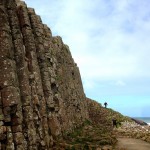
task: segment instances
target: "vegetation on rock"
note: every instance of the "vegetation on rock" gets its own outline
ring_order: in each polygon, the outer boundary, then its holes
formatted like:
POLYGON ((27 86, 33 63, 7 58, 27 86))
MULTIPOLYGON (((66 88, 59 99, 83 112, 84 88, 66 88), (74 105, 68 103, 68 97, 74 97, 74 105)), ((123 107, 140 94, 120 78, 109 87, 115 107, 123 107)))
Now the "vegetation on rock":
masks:
POLYGON ((0 0, 0 80, 0 149, 25 150, 52 150, 50 149, 65 150, 69 149, 76 150, 90 150, 99 149, 107 145, 111 150, 116 141, 115 135, 113 131, 112 119, 116 119, 119 123, 126 120, 131 121, 130 118, 125 117, 119 113, 107 108, 103 108, 100 104, 86 97, 84 91, 80 74, 79 69, 73 59, 68 46, 64 44, 60 36, 53 37, 50 28, 43 24, 41 19, 32 8, 28 8, 24 2, 19 0, 0 0))

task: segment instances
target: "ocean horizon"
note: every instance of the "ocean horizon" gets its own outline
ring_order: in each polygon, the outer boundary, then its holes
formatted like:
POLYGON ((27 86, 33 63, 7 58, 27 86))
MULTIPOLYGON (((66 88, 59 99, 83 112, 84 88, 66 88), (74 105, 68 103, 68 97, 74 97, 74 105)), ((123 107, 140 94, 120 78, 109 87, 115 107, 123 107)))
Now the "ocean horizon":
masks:
POLYGON ((145 122, 149 125, 150 125, 150 117, 131 117, 137 119, 137 120, 141 120, 145 122))

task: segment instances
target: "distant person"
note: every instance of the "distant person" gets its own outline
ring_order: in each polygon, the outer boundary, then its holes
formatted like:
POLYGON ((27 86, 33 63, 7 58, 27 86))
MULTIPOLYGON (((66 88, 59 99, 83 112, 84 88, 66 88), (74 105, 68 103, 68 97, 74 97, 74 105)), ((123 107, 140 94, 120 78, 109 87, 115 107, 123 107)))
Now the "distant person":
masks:
POLYGON ((108 105, 106 101, 104 104, 105 108, 107 108, 107 104, 108 105))
POLYGON ((117 127, 117 120, 115 119, 112 120, 113 126, 114 127, 118 128, 117 127))

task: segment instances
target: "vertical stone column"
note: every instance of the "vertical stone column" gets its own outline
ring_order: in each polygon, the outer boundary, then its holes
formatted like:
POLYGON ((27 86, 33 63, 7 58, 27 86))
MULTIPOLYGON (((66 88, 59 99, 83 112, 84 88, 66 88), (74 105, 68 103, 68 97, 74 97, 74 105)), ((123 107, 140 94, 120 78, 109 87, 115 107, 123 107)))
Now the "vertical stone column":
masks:
POLYGON ((52 135, 50 135, 48 131, 50 130, 52 133, 50 126, 48 122, 49 115, 49 111, 54 107, 53 100, 53 96, 51 90, 51 88, 50 79, 48 75, 47 64, 45 56, 45 50, 43 45, 44 41, 43 39, 44 35, 43 26, 40 16, 36 15, 34 11, 34 9, 30 8, 28 9, 29 17, 30 21, 32 30, 34 34, 35 44, 37 56, 37 59, 40 70, 41 77, 42 83, 41 83, 43 90, 43 97, 44 95, 42 102, 41 101, 41 106, 42 110, 40 111, 42 119, 43 125, 44 135, 47 140, 46 140, 47 142, 49 138, 50 139, 49 143, 51 146, 52 142, 52 135))
POLYGON ((59 135, 61 132, 61 130, 59 122, 57 118, 56 112, 58 112, 58 104, 59 102, 56 103, 54 100, 55 100, 55 96, 53 96, 57 93, 53 93, 53 91, 52 89, 54 84, 55 87, 54 78, 52 79, 53 76, 55 76, 55 71, 53 66, 51 65, 52 61, 52 56, 49 49, 49 41, 51 40, 52 36, 50 30, 46 33, 45 32, 46 25, 43 25, 40 17, 36 15, 33 9, 29 9, 30 18, 32 29, 34 33, 34 37, 36 45, 37 54, 38 62, 40 68, 42 80, 44 95, 46 102, 46 109, 48 117, 48 123, 49 127, 51 130, 52 135, 59 135), (45 39, 46 36, 48 36, 48 40, 45 39))
POLYGON ((2 133, 3 135, 1 141, 1 148, 4 149, 14 149, 18 145, 22 145, 22 147, 25 143, 25 141, 22 132, 22 110, 21 106, 20 93, 16 71, 16 63, 14 59, 14 49, 12 41, 11 30, 9 26, 8 16, 7 11, 3 3, 7 1, 0 1, 0 54, 1 52, 0 59, 0 71, 1 69, 0 76, 0 96, 1 102, 0 106, 1 114, 0 128, 2 128, 2 133), (15 132, 16 131, 14 129, 19 130, 15 132), (19 140, 18 142, 18 137, 20 138, 19 140))
POLYGON ((58 62, 57 69, 57 76, 59 77, 58 81, 59 87, 58 89, 61 96, 63 100, 65 112, 66 113, 65 117, 63 114, 62 119, 64 123, 63 124, 63 126, 64 130, 68 130, 71 131, 78 126, 79 126, 85 121, 88 116, 87 108, 85 98, 86 98, 83 89, 80 74, 76 64, 75 64, 70 52, 69 48, 67 45, 63 44, 62 40, 58 35, 57 37, 53 37, 52 41, 54 46, 54 48, 56 51, 56 58, 58 62))
POLYGON ((47 107, 51 109, 55 108, 54 107, 53 97, 51 87, 50 77, 49 75, 47 61, 45 55, 45 50, 44 45, 43 45, 45 41, 43 40, 44 36, 43 25, 39 16, 35 15, 35 13, 33 9, 29 9, 30 18, 31 22, 31 24, 34 34, 36 50, 37 50, 37 55, 38 63, 40 68, 42 80, 43 89, 45 98, 46 99, 47 107))
POLYGON ((14 48, 14 54, 17 66, 17 70, 16 71, 18 75, 20 92, 21 98, 22 107, 21 109, 23 112, 23 121, 22 126, 14 126, 12 129, 14 133, 14 139, 16 139, 17 147, 19 149, 21 149, 21 145, 24 149, 31 149, 36 146, 32 146, 35 145, 36 145, 36 133, 34 124, 33 119, 33 111, 31 97, 31 88, 29 84, 29 78, 28 74, 29 74, 27 66, 28 66, 28 62, 25 56, 25 46, 24 46, 22 34, 20 30, 20 27, 18 19, 16 12, 16 4, 14 0, 8 0, 10 1, 6 1, 6 6, 8 14, 9 21, 10 25, 14 48), (27 141, 26 146, 25 146, 20 144, 21 141, 20 135, 21 133, 19 132, 23 132, 24 136, 27 141))
POLYGON ((37 138, 36 140, 39 145, 41 149, 45 147, 45 148, 50 146, 51 143, 52 145, 52 138, 49 131, 47 119, 47 109, 43 91, 43 89, 41 77, 41 73, 43 70, 40 71, 41 67, 40 69, 39 65, 41 66, 42 65, 38 62, 37 57, 43 59, 43 54, 38 51, 37 50, 38 47, 36 45, 38 41, 34 38, 33 31, 30 20, 27 7, 24 2, 20 2, 20 4, 18 7, 18 12, 20 24, 24 42, 25 47, 26 57, 28 63, 29 77, 29 84, 31 88, 31 94, 33 113, 34 125, 36 129, 37 138))
POLYGON ((43 149, 51 149, 53 142, 53 138, 61 134, 65 131, 72 131, 75 127, 80 126, 87 117, 86 102, 79 71, 72 57, 67 45, 63 44, 61 37, 52 37, 51 31, 46 25, 42 24, 40 17, 36 15, 33 9, 28 9, 25 3, 19 0, 0 0, 0 75, 0 149, 32 150, 43 149))
POLYGON ((47 65, 49 78, 50 79, 51 91, 52 92, 54 108, 51 111, 51 113, 49 113, 49 124, 52 131, 52 134, 56 136, 62 134, 62 120, 61 116, 63 105, 61 96, 58 90, 59 85, 57 81, 58 78, 57 73, 57 67, 58 63, 56 57, 56 51, 53 45, 52 40, 52 34, 50 28, 46 25, 44 23, 43 27, 44 35, 43 39, 44 41, 45 57, 47 65))

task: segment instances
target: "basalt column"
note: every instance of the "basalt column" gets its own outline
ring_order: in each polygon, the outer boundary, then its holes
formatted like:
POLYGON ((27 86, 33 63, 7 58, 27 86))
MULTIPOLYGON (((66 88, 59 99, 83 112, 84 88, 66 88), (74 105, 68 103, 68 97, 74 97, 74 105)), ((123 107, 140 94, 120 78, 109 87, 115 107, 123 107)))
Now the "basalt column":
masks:
POLYGON ((22 106, 19 87, 17 72, 16 62, 14 56, 14 49, 11 32, 12 33, 9 23, 9 21, 7 12, 7 8, 5 6, 4 2, 7 2, 5 1, 0 1, 0 139, 1 143, 0 145, 0 149, 13 149, 18 148, 23 149, 24 146, 26 146, 26 141, 22 132, 23 117, 22 112, 22 106))
POLYGON ((28 7, 23 1, 17 0, 0 0, 0 149, 5 150, 5 149, 16 150, 47 150, 52 149, 53 145, 55 144, 58 137, 63 137, 63 134, 67 132, 72 132, 77 127, 83 124, 83 123, 88 117, 87 104, 78 67, 77 66, 72 57, 68 46, 64 44, 60 36, 53 37, 50 28, 46 25, 42 23, 40 16, 36 15, 34 9, 28 7))
POLYGON ((74 61, 72 57, 68 46, 64 44, 61 38, 62 37, 57 36, 52 38, 52 49, 53 54, 58 62, 56 67, 57 67, 56 72, 57 76, 57 80, 58 84, 59 85, 58 90, 63 100, 63 104, 64 108, 62 110, 63 114, 66 114, 62 116, 63 128, 66 129, 71 130, 75 127, 77 127, 79 126, 88 118, 87 107, 85 99, 85 95, 84 93, 80 75, 79 70, 76 63, 74 61), (64 109, 65 111, 65 112, 63 111, 64 109))
POLYGON ((39 144, 44 150, 44 147, 49 147, 52 138, 50 129, 48 125, 48 121, 47 116, 48 118, 47 111, 47 107, 46 102, 44 96, 40 70, 37 58, 36 44, 33 33, 31 25, 27 7, 25 3, 24 2, 20 2, 18 5, 18 13, 21 30, 23 36, 24 46, 25 44, 26 59, 28 67, 29 84, 31 88, 31 95, 32 106, 30 105, 32 107, 33 111, 33 117, 34 127, 36 130, 36 143, 40 143, 39 144))
POLYGON ((34 40, 28 19, 27 9, 23 5, 17 9, 16 4, 14 0, 10 0, 2 3, 1 8, 2 14, 1 12, 0 35, 0 43, 1 57, 0 61, 1 67, 0 87, 1 97, 1 110, 2 114, 1 120, 1 124, 5 124, 1 128, 3 129, 4 135, 2 141, 1 139, 2 148, 13 147, 17 149, 36 149, 40 147, 42 149, 48 148, 51 141, 51 134, 49 131, 47 120, 46 106, 43 94, 43 90, 40 77, 40 73, 37 62, 36 55, 34 40), (18 20, 17 10, 21 18, 18 20))
MULTIPOLYGON (((49 28, 46 25, 42 24, 41 18, 35 14, 34 10, 30 8, 28 10, 30 18, 32 30, 34 34, 36 50, 37 50, 37 54, 38 62, 40 69, 41 73, 42 81, 44 96, 46 101, 46 105, 48 117, 48 124, 51 130, 52 135, 56 136, 60 134, 61 134, 61 127, 58 119, 60 117, 58 113, 59 109, 59 101, 61 101, 60 97, 59 99, 56 99, 56 95, 57 97, 58 98, 58 94, 59 94, 57 90, 54 91, 53 86, 54 86, 58 83, 55 82, 56 74, 55 75, 56 70, 56 67, 52 66, 52 61, 53 59, 51 54, 49 42, 52 38, 51 32, 49 28)), ((55 66, 57 63, 58 62, 55 62, 55 66)))

